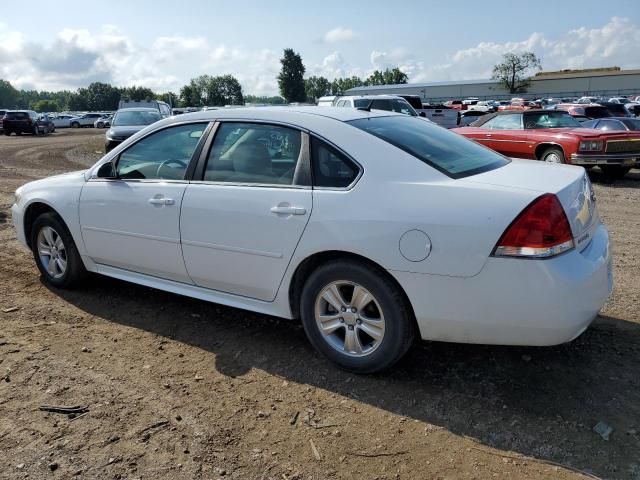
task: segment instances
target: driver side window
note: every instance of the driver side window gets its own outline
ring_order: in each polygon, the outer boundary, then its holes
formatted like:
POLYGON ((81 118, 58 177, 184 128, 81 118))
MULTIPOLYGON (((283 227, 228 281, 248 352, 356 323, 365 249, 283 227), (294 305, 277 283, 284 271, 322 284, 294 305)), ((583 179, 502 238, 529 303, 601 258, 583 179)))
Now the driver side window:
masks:
POLYGON ((120 154, 117 164, 118 177, 122 179, 183 180, 187 167, 208 123, 195 124, 181 125, 164 129, 154 133, 142 139, 120 154))

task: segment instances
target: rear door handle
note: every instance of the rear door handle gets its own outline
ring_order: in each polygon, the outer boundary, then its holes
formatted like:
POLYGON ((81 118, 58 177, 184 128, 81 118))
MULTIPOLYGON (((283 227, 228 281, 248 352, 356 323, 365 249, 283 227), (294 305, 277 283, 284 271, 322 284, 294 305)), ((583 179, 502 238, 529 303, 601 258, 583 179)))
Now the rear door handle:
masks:
POLYGON ((292 206, 285 204, 280 204, 271 208, 270 211, 275 214, 298 215, 306 215, 306 209, 302 207, 292 206))
POLYGON ((154 198, 149 199, 148 202, 153 205, 174 205, 175 203, 174 199, 161 197, 161 198, 154 197, 154 198))

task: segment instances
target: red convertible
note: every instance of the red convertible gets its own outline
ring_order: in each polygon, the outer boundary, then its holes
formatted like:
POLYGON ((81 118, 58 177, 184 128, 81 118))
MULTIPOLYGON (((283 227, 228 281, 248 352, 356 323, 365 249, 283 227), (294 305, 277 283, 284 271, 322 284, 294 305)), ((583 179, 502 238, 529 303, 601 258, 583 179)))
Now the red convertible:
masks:
POLYGON ((506 156, 578 165, 588 168, 598 165, 607 175, 614 177, 624 176, 632 167, 640 167, 640 134, 632 132, 620 132, 604 131, 585 128, 566 111, 552 110, 528 110, 523 112, 505 111, 483 116, 468 127, 457 128, 451 130, 474 140, 506 156))

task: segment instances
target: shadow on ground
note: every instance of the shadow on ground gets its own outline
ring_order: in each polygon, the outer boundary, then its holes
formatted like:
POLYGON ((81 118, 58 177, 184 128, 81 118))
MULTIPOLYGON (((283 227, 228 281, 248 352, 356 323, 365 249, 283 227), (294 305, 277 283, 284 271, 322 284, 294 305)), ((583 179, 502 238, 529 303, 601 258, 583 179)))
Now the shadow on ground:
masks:
POLYGON ((590 179, 593 183, 604 184, 611 187, 620 188, 640 188, 640 169, 633 169, 622 178, 614 179, 602 173, 599 168, 594 168, 588 171, 590 179))
POLYGON ((458 435, 468 436, 485 445, 557 462, 606 477, 633 478, 633 462, 639 463, 640 439, 632 430, 640 430, 640 324, 603 316, 582 336, 572 343, 550 348, 526 348, 426 343, 418 343, 401 363, 388 372, 373 376, 354 376, 336 369, 310 347, 298 322, 277 319, 208 303, 106 278, 101 276, 79 291, 54 291, 66 300, 97 317, 157 334, 213 353, 212 367, 229 377, 238 377, 255 368, 297 383, 315 386, 397 414, 440 426, 458 435), (609 441, 604 440, 591 430, 599 420, 616 428, 609 441))

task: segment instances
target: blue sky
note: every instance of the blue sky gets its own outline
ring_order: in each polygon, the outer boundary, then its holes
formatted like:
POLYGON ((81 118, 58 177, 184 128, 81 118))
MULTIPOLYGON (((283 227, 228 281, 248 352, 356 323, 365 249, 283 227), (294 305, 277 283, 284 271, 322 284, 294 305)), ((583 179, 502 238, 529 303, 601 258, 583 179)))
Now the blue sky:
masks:
POLYGON ((15 3, 0 16, 0 76, 18 87, 46 89, 77 88, 97 79, 120 85, 145 84, 159 91, 175 90, 197 74, 233 74, 239 78, 246 93, 273 94, 277 92, 276 76, 283 47, 291 47, 301 53, 309 75, 341 76, 352 75, 366 76, 374 69, 398 65, 409 74, 410 82, 485 78, 504 52, 531 50, 541 56, 545 70, 618 65, 624 68, 640 68, 640 0, 515 2, 499 0, 485 2, 469 1, 416 1, 298 2, 278 0, 265 1, 138 1, 80 2, 59 0, 39 3, 35 7, 15 3))

